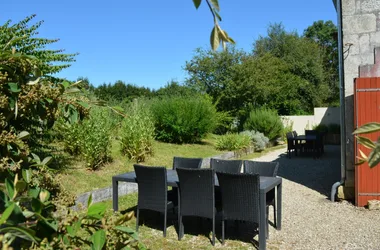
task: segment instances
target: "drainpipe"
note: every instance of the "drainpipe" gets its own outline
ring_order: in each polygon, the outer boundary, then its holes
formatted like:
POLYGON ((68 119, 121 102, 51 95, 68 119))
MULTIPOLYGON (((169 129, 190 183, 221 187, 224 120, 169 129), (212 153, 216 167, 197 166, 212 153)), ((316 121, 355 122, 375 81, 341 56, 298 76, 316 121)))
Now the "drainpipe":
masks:
POLYGON ((337 11, 338 23, 337 21, 338 35, 338 48, 339 70, 340 94, 340 111, 341 109, 340 115, 341 133, 340 137, 341 145, 341 180, 333 184, 331 191, 331 201, 334 201, 338 186, 344 184, 346 177, 346 159, 345 155, 346 151, 346 144, 345 140, 346 135, 345 120, 345 92, 344 73, 343 60, 344 62, 343 55, 343 46, 342 23, 342 0, 336 0, 335 5, 337 11))

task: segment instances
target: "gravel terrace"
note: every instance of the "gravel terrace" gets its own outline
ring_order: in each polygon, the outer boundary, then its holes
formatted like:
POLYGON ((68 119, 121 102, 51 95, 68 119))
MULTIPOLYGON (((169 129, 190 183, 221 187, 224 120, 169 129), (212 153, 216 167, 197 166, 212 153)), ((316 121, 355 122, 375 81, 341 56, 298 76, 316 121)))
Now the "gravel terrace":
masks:
MULTIPOLYGON (((340 146, 325 146, 325 154, 319 159, 314 159, 309 156, 300 156, 289 159, 286 156, 286 149, 277 150, 254 160, 263 161, 276 161, 280 162, 279 176, 283 177, 283 204, 282 231, 277 231, 271 225, 267 245, 267 249, 348 249, 352 250, 367 249, 380 249, 380 210, 372 211, 363 208, 359 208, 348 202, 329 202, 331 187, 335 182, 340 180, 340 146)), ((270 221, 274 213, 270 207, 270 221)))

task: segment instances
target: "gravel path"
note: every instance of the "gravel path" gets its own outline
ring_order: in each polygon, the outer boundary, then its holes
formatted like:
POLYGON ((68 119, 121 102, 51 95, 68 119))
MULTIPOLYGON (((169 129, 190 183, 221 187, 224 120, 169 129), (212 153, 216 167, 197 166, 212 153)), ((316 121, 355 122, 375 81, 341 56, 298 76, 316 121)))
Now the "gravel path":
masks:
MULTIPOLYGON (((271 225, 267 245, 267 249, 300 249, 304 250, 311 249, 348 249, 352 250, 367 249, 380 249, 380 211, 370 211, 366 209, 356 207, 348 202, 329 202, 329 195, 332 184, 340 179, 340 146, 326 146, 324 155, 319 160, 311 157, 293 157, 289 160, 286 156, 286 149, 277 150, 254 160, 267 161, 276 161, 280 162, 279 176, 283 177, 283 204, 282 231, 277 231, 271 225)), ((270 208, 270 221, 273 213, 270 208)))

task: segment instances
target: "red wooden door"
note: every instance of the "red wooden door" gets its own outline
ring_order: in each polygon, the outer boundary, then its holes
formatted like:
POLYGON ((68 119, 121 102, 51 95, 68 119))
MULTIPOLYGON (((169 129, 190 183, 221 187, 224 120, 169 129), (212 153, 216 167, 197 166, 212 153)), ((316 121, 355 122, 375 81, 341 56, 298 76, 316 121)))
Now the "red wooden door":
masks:
MULTIPOLYGON (((356 78, 354 86, 354 129, 368 122, 380 122, 380 77, 375 77, 371 78, 356 78)), ((367 163, 355 167, 355 190, 356 206, 366 206, 368 200, 376 199, 380 199, 380 165, 370 168, 367 163)), ((357 161, 357 156, 360 156, 359 149, 367 155, 369 154, 370 150, 359 144, 355 141, 355 161, 357 161)), ((380 135, 380 131, 375 133, 364 135, 375 142, 380 135)))

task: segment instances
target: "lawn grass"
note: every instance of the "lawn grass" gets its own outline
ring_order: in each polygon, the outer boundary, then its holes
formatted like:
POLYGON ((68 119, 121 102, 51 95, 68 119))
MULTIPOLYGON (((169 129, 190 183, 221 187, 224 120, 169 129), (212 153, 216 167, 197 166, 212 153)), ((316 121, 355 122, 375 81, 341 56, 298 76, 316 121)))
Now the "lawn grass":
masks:
MULTIPOLYGON (((58 172, 58 176, 66 189, 77 195, 96 189, 106 187, 112 185, 112 176, 127 172, 132 171, 134 162, 128 159, 120 153, 120 145, 118 141, 113 140, 111 150, 112 162, 108 163, 99 169, 95 171, 88 170, 84 161, 78 158, 72 158, 67 167, 58 172)), ((155 141, 153 145, 154 151, 154 155, 141 164, 156 166, 165 166, 171 169, 174 156, 191 157, 197 157, 204 158, 223 153, 224 151, 215 150, 214 146, 215 136, 210 136, 198 144, 174 144, 155 141)))
MULTIPOLYGON (((178 241, 177 226, 177 216, 169 213, 168 218, 167 236, 163 238, 163 214, 149 213, 145 221, 141 220, 138 234, 141 242, 149 249, 165 249, 169 250, 186 249, 256 249, 253 243, 259 239, 255 234, 254 227, 250 227, 246 223, 237 225, 231 222, 227 225, 227 233, 230 237, 227 238, 224 245, 220 244, 221 232, 221 227, 217 219, 216 230, 216 243, 214 248, 210 242, 211 234, 211 223, 205 220, 198 220, 191 217, 184 221, 185 225, 185 234, 181 241, 178 241)), ((60 175, 64 178, 66 187, 75 186, 75 193, 79 194, 92 189, 111 185, 111 177, 116 174, 131 171, 133 163, 125 159, 120 153, 118 143, 114 141, 112 149, 113 162, 96 171, 87 171, 83 162, 78 161, 73 167, 62 172, 60 175)), ((178 155, 186 157, 207 157, 223 153, 214 149, 213 144, 215 137, 210 137, 201 144, 181 145, 155 142, 155 156, 144 162, 149 165, 161 165, 171 168, 172 160, 173 156, 178 155)), ((134 211, 137 204, 137 193, 132 193, 119 198, 119 208, 122 213, 134 211)), ((262 156, 269 152, 286 147, 283 145, 267 149, 263 151, 244 155, 238 159, 253 159, 262 156)), ((130 228, 135 229, 136 223, 135 217, 126 223, 130 228)), ((104 201, 107 206, 108 213, 112 213, 112 200, 104 201)), ((267 244, 267 249, 279 249, 276 245, 267 244)))

